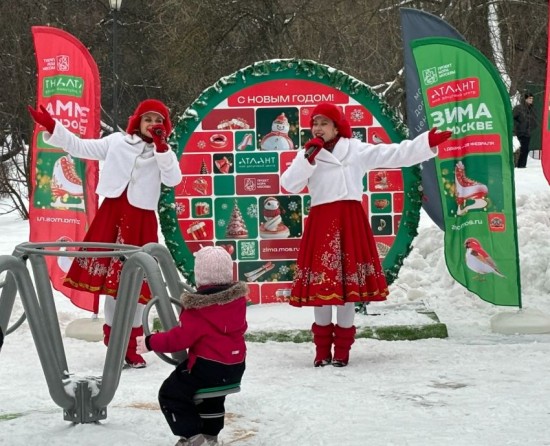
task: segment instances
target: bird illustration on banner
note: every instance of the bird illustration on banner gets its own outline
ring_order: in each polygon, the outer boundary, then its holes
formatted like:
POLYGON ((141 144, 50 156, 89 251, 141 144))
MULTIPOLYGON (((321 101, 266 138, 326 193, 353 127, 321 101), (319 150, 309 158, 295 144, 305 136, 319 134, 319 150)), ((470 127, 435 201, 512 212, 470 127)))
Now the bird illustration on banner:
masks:
POLYGON ((474 238, 467 238, 464 243, 464 247, 466 248, 465 257, 466 265, 474 272, 481 275, 493 273, 501 277, 505 277, 498 269, 497 265, 488 253, 483 248, 478 240, 474 238))

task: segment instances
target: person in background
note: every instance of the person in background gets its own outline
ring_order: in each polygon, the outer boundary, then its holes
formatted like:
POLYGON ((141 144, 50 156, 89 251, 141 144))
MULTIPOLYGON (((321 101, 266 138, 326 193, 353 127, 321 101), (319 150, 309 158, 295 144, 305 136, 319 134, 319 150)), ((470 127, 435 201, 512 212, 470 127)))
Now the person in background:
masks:
POLYGON ((533 104, 534 96, 529 92, 525 92, 523 102, 517 105, 513 108, 514 130, 514 135, 518 138, 520 145, 520 151, 516 168, 525 168, 527 161, 532 133, 538 126, 536 114, 533 104))
POLYGON ((233 260, 224 248, 207 246, 195 253, 195 267, 194 272, 197 291, 193 293, 185 293, 181 296, 182 310, 179 317, 179 325, 168 331, 137 338, 137 353, 142 354, 151 351, 163 353, 171 353, 187 349, 188 358, 176 367, 162 385, 159 392, 160 407, 174 435, 181 436, 176 446, 216 445, 218 434, 224 428, 225 397, 205 398, 202 403, 195 405, 193 398, 198 389, 216 387, 240 383, 245 370, 246 345, 244 336, 247 329, 246 312, 248 288, 244 282, 233 282, 233 260))
MULTIPOLYGON (((46 128, 45 143, 62 148, 71 155, 78 158, 103 161, 96 193, 104 198, 84 238, 84 242, 116 243, 140 246, 153 242, 158 242, 158 225, 156 212, 162 184, 172 188, 181 182, 182 174, 176 154, 169 146, 166 140, 172 129, 168 108, 160 100, 148 99, 140 103, 129 120, 126 133, 116 132, 100 139, 81 139, 67 129, 58 121, 54 120, 46 108, 41 106, 39 111, 29 107, 29 111, 34 121, 46 128)), ((105 323, 103 327, 104 343, 108 345, 113 321, 122 263, 118 257, 108 258, 75 258, 64 280, 65 286, 99 295, 106 294, 104 307, 105 323)), ((140 368, 147 366, 145 360, 136 353, 136 337, 143 334, 142 317, 144 306, 152 297, 146 281, 142 286, 136 312, 134 316, 125 360, 129 367, 140 368)))
POLYGON ((356 329, 354 325, 355 303, 362 301, 384 301, 388 294, 388 288, 378 255, 372 231, 362 206, 363 190, 363 177, 368 170, 379 168, 396 168, 415 165, 437 155, 437 145, 447 140, 451 135, 450 131, 439 132, 434 128, 420 135, 413 140, 405 140, 398 144, 368 144, 353 138, 349 123, 339 108, 331 103, 321 103, 314 108, 310 122, 312 137, 296 155, 295 159, 281 177, 281 185, 291 193, 299 193, 307 185, 311 199, 311 207, 301 241, 289 303, 293 306, 314 306, 314 320, 312 331, 316 352, 313 364, 317 367, 331 364, 337 367, 348 365, 350 349, 355 339, 356 329), (332 321, 333 305, 336 307, 336 325, 332 321))

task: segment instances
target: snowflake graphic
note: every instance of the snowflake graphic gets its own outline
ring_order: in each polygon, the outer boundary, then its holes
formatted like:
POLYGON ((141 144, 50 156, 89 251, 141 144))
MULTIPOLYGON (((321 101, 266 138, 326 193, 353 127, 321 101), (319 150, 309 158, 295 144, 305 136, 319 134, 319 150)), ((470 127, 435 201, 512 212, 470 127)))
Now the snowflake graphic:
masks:
POLYGON ((364 113, 362 110, 356 109, 351 112, 350 119, 355 122, 362 121, 364 117, 364 113))
POLYGON ((226 225, 226 220, 224 219, 220 219, 217 221, 217 225, 220 227, 225 227, 226 225))
POLYGON ((284 275, 288 273, 290 271, 288 266, 287 265, 283 265, 279 267, 279 274, 284 275))
POLYGON ((186 208, 186 207, 184 204, 180 203, 176 203, 175 207, 176 215, 181 215, 185 212, 186 208))
POLYGON ((291 211, 296 211, 298 208, 298 203, 294 201, 290 201, 288 205, 288 209, 291 211))
POLYGON ((222 211, 223 210, 227 210, 228 209, 228 205, 227 203, 223 203, 221 206, 222 211))
POLYGON ((204 149, 206 146, 206 142, 203 140, 201 140, 197 143, 197 147, 200 149, 204 149))
POLYGON ((356 139, 362 140, 363 136, 361 133, 362 132, 357 131, 353 131, 352 133, 352 137, 356 139))
POLYGON ((255 203, 248 205, 247 209, 246 214, 247 212, 248 217, 253 218, 257 217, 258 213, 258 207, 256 203, 255 203))

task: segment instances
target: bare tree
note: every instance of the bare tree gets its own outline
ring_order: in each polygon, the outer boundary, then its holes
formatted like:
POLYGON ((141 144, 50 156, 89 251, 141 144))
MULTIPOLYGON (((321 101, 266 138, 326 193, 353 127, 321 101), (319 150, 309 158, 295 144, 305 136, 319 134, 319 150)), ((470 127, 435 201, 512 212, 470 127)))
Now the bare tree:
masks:
MULTIPOLYGON (((372 86, 404 114, 403 56, 399 12, 400 6, 424 10, 444 19, 501 69, 503 77, 508 76, 511 96, 530 83, 543 84, 546 74, 546 63, 548 4, 546 0, 346 0, 329 3, 329 7, 320 8, 317 0, 166 0, 159 2, 140 0, 124 0, 118 16, 118 121, 121 128, 139 100, 149 97, 163 99, 175 115, 180 114, 207 88, 221 78, 261 60, 287 58, 311 59, 343 71, 372 86)), ((16 2, 0 2, 0 73, 4 83, 0 93, 0 135, 11 135, 11 139, 1 138, 0 194, 13 195, 14 208, 24 217, 28 214, 26 204, 28 193, 20 195, 20 189, 3 183, 21 180, 12 178, 14 164, 24 173, 27 192, 31 187, 27 146, 30 140, 32 125, 25 106, 35 103, 36 71, 30 29, 31 25, 51 25, 70 32, 87 46, 99 67, 102 91, 102 117, 107 131, 112 122, 113 84, 112 17, 107 0, 20 0, 16 2)))

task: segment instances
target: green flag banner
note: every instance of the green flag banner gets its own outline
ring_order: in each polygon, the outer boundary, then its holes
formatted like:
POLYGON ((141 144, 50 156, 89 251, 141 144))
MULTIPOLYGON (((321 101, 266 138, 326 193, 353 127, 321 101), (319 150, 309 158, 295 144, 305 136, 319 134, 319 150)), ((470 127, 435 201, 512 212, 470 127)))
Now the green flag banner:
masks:
POLYGON ((428 38, 412 41, 413 55, 419 75, 429 127, 452 130, 454 137, 439 146, 439 154, 436 160, 436 166, 445 225, 445 256, 447 267, 453 278, 482 299, 496 305, 521 307, 521 296, 512 153, 512 118, 510 101, 505 87, 491 63, 476 49, 462 41, 446 38, 428 38))

